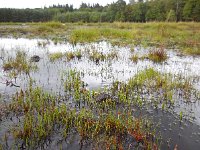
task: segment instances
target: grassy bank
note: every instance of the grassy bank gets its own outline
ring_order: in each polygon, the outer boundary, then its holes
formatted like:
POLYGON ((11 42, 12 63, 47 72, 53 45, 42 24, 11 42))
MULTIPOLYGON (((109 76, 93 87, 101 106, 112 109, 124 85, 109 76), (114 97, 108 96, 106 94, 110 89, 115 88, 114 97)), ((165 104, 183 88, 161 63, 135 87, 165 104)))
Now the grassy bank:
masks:
POLYGON ((90 29, 86 28, 82 29, 77 29, 73 30, 69 40, 74 43, 81 42, 93 42, 105 38, 111 40, 118 39, 114 43, 122 46, 125 45, 130 44, 148 46, 163 46, 166 48, 173 48, 178 49, 186 54, 199 55, 200 53, 200 23, 144 23, 146 24, 138 23, 116 23, 109 24, 99 24, 98 28, 94 24, 90 24, 90 29))
POLYGON ((0 23, 0 36, 3 37, 9 36, 18 37, 26 37, 35 38, 35 37, 56 39, 56 41, 62 41, 67 40, 74 44, 79 43, 93 42, 101 40, 107 40, 111 41, 114 45, 124 46, 130 44, 146 46, 154 46, 158 47, 162 46, 165 48, 170 48, 177 49, 181 52, 185 54, 196 55, 200 55, 200 23, 191 22, 169 23, 162 22, 158 23, 154 22, 148 23, 123 23, 119 22, 109 23, 91 23, 87 24, 81 23, 67 24, 63 24, 56 22, 51 22, 47 23, 30 23, 21 25, 14 23, 0 23))

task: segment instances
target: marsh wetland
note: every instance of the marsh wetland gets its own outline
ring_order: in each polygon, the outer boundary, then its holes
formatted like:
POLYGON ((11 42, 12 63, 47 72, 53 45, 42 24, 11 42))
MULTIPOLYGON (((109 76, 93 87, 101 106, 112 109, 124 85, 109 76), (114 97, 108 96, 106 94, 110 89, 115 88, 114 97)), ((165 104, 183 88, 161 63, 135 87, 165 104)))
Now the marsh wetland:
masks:
POLYGON ((8 24, 4 23, 0 24, 0 149, 82 149, 155 149, 178 149, 185 150, 189 149, 198 150, 200 145, 200 37, 200 23, 150 23, 142 24, 113 22, 115 23, 89 24, 78 23, 70 24, 63 24, 55 22, 50 23, 8 24))

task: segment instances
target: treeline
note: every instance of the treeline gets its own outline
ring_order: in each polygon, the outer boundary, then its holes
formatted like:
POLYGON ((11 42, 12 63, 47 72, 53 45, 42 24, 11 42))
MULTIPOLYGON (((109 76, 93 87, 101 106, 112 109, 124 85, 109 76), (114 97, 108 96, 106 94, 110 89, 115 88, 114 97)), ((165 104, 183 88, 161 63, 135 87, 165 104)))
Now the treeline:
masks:
POLYGON ((43 22, 50 21, 52 20, 54 15, 56 14, 55 11, 54 11, 50 9, 15 9, 5 8, 1 8, 0 11, 0 22, 43 22))
POLYGON ((47 8, 27 9, 20 9, 0 8, 0 22, 42 22, 49 21, 72 22, 112 22, 116 21, 129 22, 136 22, 159 21, 200 21, 200 0, 140 0, 134 1, 136 0, 130 0, 130 3, 128 4, 123 0, 119 0, 116 2, 108 5, 104 7, 98 4, 89 5, 91 4, 82 3, 79 9, 74 9, 72 5, 54 5, 47 8))

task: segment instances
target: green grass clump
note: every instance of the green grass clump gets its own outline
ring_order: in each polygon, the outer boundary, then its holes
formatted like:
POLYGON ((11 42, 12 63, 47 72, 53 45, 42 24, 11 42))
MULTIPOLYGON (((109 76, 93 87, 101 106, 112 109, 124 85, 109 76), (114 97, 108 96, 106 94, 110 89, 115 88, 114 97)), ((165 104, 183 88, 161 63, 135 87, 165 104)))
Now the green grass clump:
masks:
POLYGON ((64 55, 66 55, 68 61, 69 61, 75 58, 75 54, 72 52, 68 52, 64 55))
POLYGON ((101 61, 111 60, 116 59, 118 59, 118 53, 115 51, 110 52, 106 54, 104 54, 101 52, 99 52, 95 50, 94 50, 90 52, 89 55, 89 59, 92 61, 96 62, 97 64, 101 61))
POLYGON ((110 60, 117 59, 119 57, 118 54, 118 52, 117 51, 113 51, 111 52, 106 55, 106 59, 112 59, 110 60))
POLYGON ((85 87, 84 86, 84 84, 81 80, 81 78, 80 73, 73 70, 71 70, 67 72, 67 78, 65 80, 64 87, 65 91, 71 91, 69 92, 74 91, 76 91, 76 98, 78 101, 78 96, 80 99, 81 88, 85 87))
POLYGON ((57 53, 53 53, 49 55, 49 57, 50 61, 55 61, 62 58, 63 56, 62 52, 55 52, 57 53))
POLYGON ((71 43, 76 43, 81 42, 79 43, 88 42, 94 42, 99 40, 103 38, 110 39, 122 39, 131 40, 133 36, 132 32, 128 31, 129 30, 124 30, 108 28, 86 28, 84 29, 77 29, 73 30, 71 36, 70 34, 70 39, 71 43))
POLYGON ((42 23, 43 26, 47 26, 55 29, 60 29, 65 28, 65 25, 59 22, 48 22, 46 23, 42 23))
POLYGON ((180 121, 182 121, 183 117, 183 112, 181 111, 179 115, 180 121))
POLYGON ((32 70, 33 71, 37 69, 37 66, 34 65, 29 61, 28 60, 26 53, 22 51, 17 51, 16 56, 15 58, 8 58, 8 60, 3 63, 3 69, 6 71, 11 70, 13 71, 12 74, 16 74, 15 75, 23 73, 29 74, 32 70))
POLYGON ((66 29, 66 26, 61 23, 57 22, 45 22, 47 23, 43 23, 35 24, 33 32, 35 34, 40 34, 38 35, 44 34, 42 35, 49 34, 53 34, 62 31, 66 29))
POLYGON ((64 54, 61 52, 59 52, 53 53, 49 55, 50 61, 55 61, 62 58, 64 56, 66 56, 67 60, 70 61, 74 59, 76 56, 77 59, 81 59, 82 55, 80 51, 76 51, 78 52, 67 52, 64 54))
POLYGON ((148 83, 148 87, 151 86, 155 86, 155 84, 152 84, 151 81, 153 80, 157 80, 158 77, 158 80, 161 76, 161 74, 153 69, 154 68, 151 68, 147 69, 143 71, 137 73, 133 78, 129 80, 129 85, 143 86, 143 85, 147 86, 148 83))
POLYGON ((160 47, 162 48, 151 50, 153 51, 150 51, 147 57, 148 57, 148 59, 152 60, 154 62, 161 62, 165 61, 168 57, 167 58, 167 53, 165 51, 163 47, 160 47))
POLYGON ((191 48, 187 47, 189 48, 182 48, 184 49, 183 52, 187 53, 185 54, 194 55, 192 56, 200 55, 200 48, 196 47, 195 48, 191 48))
POLYGON ((12 62, 6 62, 8 63, 4 63, 3 66, 3 70, 6 71, 13 69, 13 65, 12 62))
POLYGON ((157 71, 152 68, 148 68, 150 69, 146 69, 143 71, 138 72, 134 77, 129 80, 129 84, 135 86, 141 87, 144 86, 150 88, 158 89, 159 88, 163 88, 169 90, 175 90, 179 88, 180 89, 185 90, 192 89, 193 87, 190 80, 189 79, 185 79, 179 76, 174 79, 172 75, 170 74, 163 74, 157 71))
POLYGON ((53 29, 51 27, 43 25, 39 26, 35 29, 35 32, 39 34, 44 33, 42 34, 48 33, 52 33, 53 31, 53 29))
POLYGON ((89 59, 97 63, 99 63, 99 61, 104 61, 106 59, 106 55, 105 55, 101 52, 99 52, 95 50, 93 50, 90 54, 89 59))
POLYGON ((138 57, 137 55, 132 55, 134 56, 130 57, 130 60, 136 63, 137 63, 139 58, 138 57))
POLYGON ((132 29, 132 23, 124 22, 113 22, 113 26, 114 28, 125 29, 132 29))
POLYGON ((162 106, 166 105, 166 104, 170 105, 170 106, 174 104, 174 101, 173 96, 174 98, 176 92, 180 90, 185 101, 188 101, 192 95, 192 94, 195 90, 190 80, 188 79, 183 78, 179 76, 177 77, 172 76, 171 74, 167 74, 161 73, 157 71, 152 68, 148 68, 150 69, 146 69, 143 71, 138 72, 134 77, 130 79, 127 85, 130 93, 134 91, 135 92, 138 94, 143 90, 140 90, 144 88, 149 95, 151 95, 157 93, 157 94, 159 97, 159 98, 152 100, 155 102, 155 106, 157 107, 159 102, 159 104, 163 104, 162 106), (158 93, 161 89, 162 93, 158 93))
POLYGON ((82 54, 80 50, 78 51, 72 52, 68 52, 65 54, 67 58, 68 61, 70 61, 74 59, 75 58, 77 58, 79 61, 82 57, 82 54))
POLYGON ((100 37, 100 33, 98 29, 90 29, 86 28, 84 29, 77 29, 73 30, 70 36, 70 42, 75 44, 77 43, 92 42, 97 41, 100 37))
POLYGON ((37 44, 39 47, 44 47, 42 48, 46 47, 49 43, 49 41, 38 41, 37 44))
POLYGON ((130 39, 130 41, 133 37, 132 32, 127 30, 114 29, 110 28, 102 28, 104 29, 100 29, 101 35, 104 37, 108 39, 110 38, 115 39, 130 39))
POLYGON ((78 60, 81 59, 82 56, 81 51, 77 51, 76 53, 75 51, 75 56, 78 60))

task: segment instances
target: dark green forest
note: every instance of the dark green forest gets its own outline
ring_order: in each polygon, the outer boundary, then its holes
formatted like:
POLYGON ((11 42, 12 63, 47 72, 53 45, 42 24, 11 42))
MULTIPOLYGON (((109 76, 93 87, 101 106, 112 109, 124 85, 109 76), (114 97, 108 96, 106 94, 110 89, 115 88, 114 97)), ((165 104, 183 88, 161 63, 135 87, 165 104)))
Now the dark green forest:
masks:
POLYGON ((80 5, 79 9, 75 9, 72 5, 54 5, 49 7, 30 9, 20 9, 4 8, 0 8, 0 22, 44 22, 48 21, 71 22, 112 22, 116 21, 127 22, 137 22, 160 21, 168 21, 172 22, 185 21, 200 21, 200 0, 138 0, 137 2, 134 0, 130 0, 130 3, 126 4, 126 2, 122 0, 118 0, 117 2, 110 4, 106 6, 102 6, 98 4, 92 4, 92 5, 84 3, 80 5))

